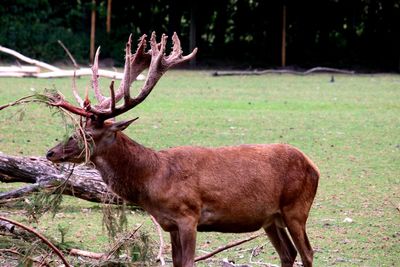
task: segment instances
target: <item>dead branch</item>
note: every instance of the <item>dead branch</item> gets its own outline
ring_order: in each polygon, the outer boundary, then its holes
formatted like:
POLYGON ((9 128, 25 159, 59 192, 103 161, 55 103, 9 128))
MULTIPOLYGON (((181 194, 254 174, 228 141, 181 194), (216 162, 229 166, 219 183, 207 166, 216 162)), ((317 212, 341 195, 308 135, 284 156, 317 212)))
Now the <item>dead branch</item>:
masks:
POLYGON ((60 69, 56 67, 46 63, 33 59, 30 58, 23 55, 18 52, 8 48, 4 47, 0 45, 0 51, 11 55, 20 59, 21 60, 30 64, 38 66, 51 71, 59 71, 60 69))
POLYGON ((35 100, 31 99, 32 97, 32 95, 28 95, 30 96, 26 96, 19 99, 13 102, 0 106, 0 110, 4 109, 5 108, 14 106, 30 102, 35 102, 35 100))
POLYGON ((163 256, 164 246, 164 240, 162 235, 162 231, 160 226, 156 220, 151 214, 150 217, 152 221, 156 227, 157 232, 159 237, 160 242, 159 251, 157 256, 157 260, 159 260, 162 267, 163 266, 165 265, 165 260, 163 256))
MULTIPOLYGON (((23 61, 36 66, 41 67, 35 72, 31 71, 34 69, 29 69, 29 71, 23 71, 23 68, 16 69, 16 71, 4 69, 4 71, 0 71, 0 77, 24 77, 47 78, 73 77, 75 71, 77 77, 84 76, 91 76, 93 71, 89 68, 79 68, 76 70, 64 70, 44 62, 39 61, 25 56, 14 50, 4 47, 0 45, 0 51, 11 55, 23 61), (41 68, 48 70, 50 72, 41 72, 40 69, 41 68)), ((122 79, 123 73, 113 71, 103 70, 98 70, 98 76, 114 79, 122 79)), ((137 80, 144 80, 146 76, 142 75, 137 76, 137 80)), ((74 58, 69 53, 71 60, 74 58)), ((75 61, 75 66, 77 66, 75 61)))
POLYGON ((272 267, 279 267, 279 266, 274 264, 262 262, 260 261, 253 261, 253 257, 257 256, 258 255, 265 244, 264 245, 258 246, 254 247, 256 248, 251 249, 251 254, 249 259, 249 263, 251 264, 255 264, 259 266, 272 267))
POLYGON ((351 74, 355 74, 355 71, 338 69, 334 68, 324 67, 317 67, 304 71, 298 71, 287 69, 272 69, 262 70, 240 71, 216 71, 212 73, 212 76, 225 76, 248 75, 255 75, 276 74, 283 74, 304 75, 308 75, 314 73, 328 73, 351 74))
POLYGON ((111 249, 106 255, 105 260, 109 260, 113 254, 119 250, 126 242, 130 240, 135 236, 137 231, 143 226, 143 223, 141 223, 138 227, 134 229, 131 233, 126 236, 125 236, 118 240, 117 241, 111 249))
POLYGON ((65 51, 71 60, 73 64, 76 69, 79 69, 79 66, 72 55, 68 49, 63 43, 61 40, 58 40, 58 42, 60 45, 65 51))
POLYGON ((263 233, 260 233, 256 234, 241 240, 237 240, 223 246, 222 246, 211 252, 201 256, 199 256, 195 258, 195 262, 204 260, 213 256, 216 254, 228 249, 239 245, 252 240, 261 236, 265 234, 263 233))
POLYGON ((44 236, 37 232, 33 229, 20 223, 4 217, 2 216, 0 216, 0 220, 5 221, 9 223, 11 223, 17 226, 22 228, 27 231, 35 235, 36 236, 46 244, 61 260, 66 267, 68 267, 70 266, 63 255, 61 251, 56 248, 51 242, 47 240, 44 236))
POLYGON ((77 256, 81 256, 93 259, 99 260, 106 257, 106 254, 104 253, 99 253, 87 251, 82 250, 78 249, 71 249, 69 254, 72 255, 77 256))

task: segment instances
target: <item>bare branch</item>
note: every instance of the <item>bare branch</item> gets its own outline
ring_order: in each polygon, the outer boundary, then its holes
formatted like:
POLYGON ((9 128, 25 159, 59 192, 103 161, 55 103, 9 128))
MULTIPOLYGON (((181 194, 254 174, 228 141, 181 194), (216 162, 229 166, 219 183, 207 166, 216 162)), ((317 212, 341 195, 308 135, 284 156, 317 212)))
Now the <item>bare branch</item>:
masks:
POLYGON ((244 243, 252 240, 261 236, 265 235, 264 233, 260 233, 251 236, 244 239, 235 241, 223 246, 222 246, 211 252, 202 256, 197 257, 195 258, 195 262, 204 260, 213 256, 216 254, 233 247, 244 243))
POLYGON ((71 255, 77 256, 81 256, 90 258, 94 259, 99 260, 105 257, 107 255, 104 253, 99 253, 87 251, 82 250, 78 249, 71 249, 69 253, 71 255))
POLYGON ((79 69, 79 65, 76 62, 74 58, 68 49, 63 43, 61 40, 58 40, 58 42, 60 45, 65 51, 71 60, 73 64, 76 69, 79 69))
POLYGON ((162 231, 160 226, 156 220, 151 214, 150 217, 153 223, 156 227, 157 232, 159 237, 160 242, 159 251, 157 257, 157 258, 160 262, 161 266, 164 266, 165 264, 165 260, 163 256, 164 246, 164 240, 162 235, 162 231))
POLYGON ((26 96, 19 99, 13 102, 0 106, 0 110, 4 109, 5 108, 21 104, 28 102, 35 102, 32 100, 33 96, 34 95, 28 95, 30 96, 26 96))
POLYGON ((136 234, 136 233, 143 225, 143 223, 142 223, 130 233, 126 236, 125 236, 119 240, 117 240, 117 241, 111 249, 107 254, 105 258, 107 260, 109 260, 113 254, 117 251, 118 251, 119 248, 124 245, 126 241, 128 241, 133 238, 136 234))

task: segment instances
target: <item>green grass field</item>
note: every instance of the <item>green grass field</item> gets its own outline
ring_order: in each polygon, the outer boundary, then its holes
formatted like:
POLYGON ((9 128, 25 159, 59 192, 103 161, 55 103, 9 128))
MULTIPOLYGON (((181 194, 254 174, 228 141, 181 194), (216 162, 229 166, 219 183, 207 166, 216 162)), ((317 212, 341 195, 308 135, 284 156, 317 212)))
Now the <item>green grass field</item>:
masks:
MULTIPOLYGON (((251 143, 289 143, 298 147, 311 157, 321 170, 320 186, 308 222, 308 233, 315 252, 315 266, 399 266, 400 248, 400 75, 389 75, 335 76, 335 83, 330 82, 330 75, 297 76, 281 75, 223 77, 211 77, 208 72, 170 71, 159 83, 145 103, 122 117, 127 118, 140 117, 137 123, 126 130, 129 136, 144 145, 158 149, 182 145, 218 146, 251 143), (351 218, 353 222, 345 222, 345 218, 351 218)), ((0 111, 0 151, 14 155, 45 155, 46 151, 65 135, 61 118, 52 115, 53 111, 45 107, 32 104, 24 107, 14 107, 0 111)), ((102 230, 101 213, 98 205, 66 197, 61 210, 55 217, 44 216, 36 227, 48 235, 58 238, 57 225, 70 225, 66 240, 75 241, 78 248, 93 251, 104 251, 107 246, 107 234, 102 230)), ((71 79, 58 79, 50 80, 1 78, 0 83, 0 105, 45 88, 55 88, 71 99, 71 79)), ((261 253, 251 260, 279 264, 279 259, 267 239, 259 238, 241 246, 217 255, 218 259, 227 258, 239 263, 249 263, 252 248, 262 245, 261 253)), ((246 235, 200 233, 197 242, 198 255, 246 235)), ((155 243, 157 236, 148 217, 138 212, 129 214, 129 224, 132 228, 138 223, 145 222, 145 230, 150 231, 155 243)), ((1 213, 7 212, 7 216, 26 222, 17 210, 8 210, 1 208, 1 213)), ((77 80, 82 93, 90 80, 85 78, 77 80)), ((0 192, 15 188, 15 184, 0 184, 0 192)), ((102 79, 101 85, 107 93, 109 80, 102 79)))

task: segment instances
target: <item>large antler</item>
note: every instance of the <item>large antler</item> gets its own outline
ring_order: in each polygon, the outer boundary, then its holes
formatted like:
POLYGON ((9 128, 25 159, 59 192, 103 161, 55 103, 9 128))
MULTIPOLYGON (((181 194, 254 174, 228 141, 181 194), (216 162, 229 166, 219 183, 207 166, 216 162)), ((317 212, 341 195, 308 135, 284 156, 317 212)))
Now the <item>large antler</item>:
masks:
POLYGON ((124 72, 123 80, 115 93, 113 80, 110 85, 110 97, 106 97, 101 94, 98 83, 98 63, 99 49, 97 50, 92 68, 93 73, 92 78, 92 86, 95 96, 99 103, 93 107, 88 99, 87 92, 84 100, 77 94, 75 80, 72 87, 74 95, 81 107, 74 106, 61 98, 54 99, 51 105, 63 108, 75 114, 87 117, 93 116, 100 121, 115 117, 131 109, 141 103, 150 93, 163 74, 170 68, 176 65, 189 60, 195 56, 197 48, 194 49, 191 54, 183 57, 181 48, 180 41, 176 33, 173 34, 173 48, 169 56, 165 56, 165 50, 167 37, 164 33, 161 38, 161 42, 157 44, 155 32, 153 32, 150 39, 150 50, 145 53, 146 43, 146 34, 141 37, 135 54, 131 55, 131 35, 126 45, 126 50, 124 72), (142 88, 137 96, 133 98, 130 95, 130 87, 140 73, 149 66, 147 77, 142 88), (124 103, 116 107, 116 103, 124 97, 124 103))

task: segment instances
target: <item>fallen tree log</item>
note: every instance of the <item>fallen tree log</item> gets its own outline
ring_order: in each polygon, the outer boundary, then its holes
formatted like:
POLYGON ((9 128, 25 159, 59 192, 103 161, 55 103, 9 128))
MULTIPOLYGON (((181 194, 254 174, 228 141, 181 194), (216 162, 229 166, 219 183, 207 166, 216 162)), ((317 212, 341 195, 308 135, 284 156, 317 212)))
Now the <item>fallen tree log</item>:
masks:
POLYGON ((81 165, 73 167, 72 165, 55 165, 44 158, 40 157, 22 157, 12 156, 0 153, 0 182, 8 183, 19 182, 29 183, 30 184, 8 192, 0 193, 0 201, 4 201, 8 199, 19 198, 41 190, 54 188, 65 182, 65 188, 62 193, 93 202, 102 203, 107 197, 107 203, 114 204, 122 203, 122 199, 117 196, 109 190, 101 178, 100 174, 94 169, 81 165))
POLYGON ((326 67, 316 67, 305 71, 299 71, 288 69, 274 69, 260 70, 238 71, 216 71, 212 73, 212 76, 237 76, 237 75, 241 76, 246 75, 254 75, 277 74, 283 74, 304 75, 308 75, 314 73, 328 73, 351 74, 355 74, 355 71, 339 69, 326 67))
MULTIPOLYGON (((12 71, 0 71, 0 77, 22 77, 45 78, 57 78, 70 77, 74 77, 88 76, 92 75, 92 70, 89 68, 82 68, 75 70, 62 70, 46 72, 32 72, 31 70, 25 71, 23 69, 12 71)), ((113 79, 121 80, 123 77, 123 73, 105 70, 98 70, 98 75, 102 77, 113 79)), ((143 80, 145 76, 141 75, 138 78, 138 80, 143 80)), ((7 69, 7 66, 2 68, 7 69)))
POLYGON ((13 72, 21 73, 19 72, 26 73, 35 73, 40 72, 40 68, 36 66, 26 66, 28 65, 18 66, 13 65, 9 66, 0 66, 0 75, 4 73, 15 73, 13 72))

